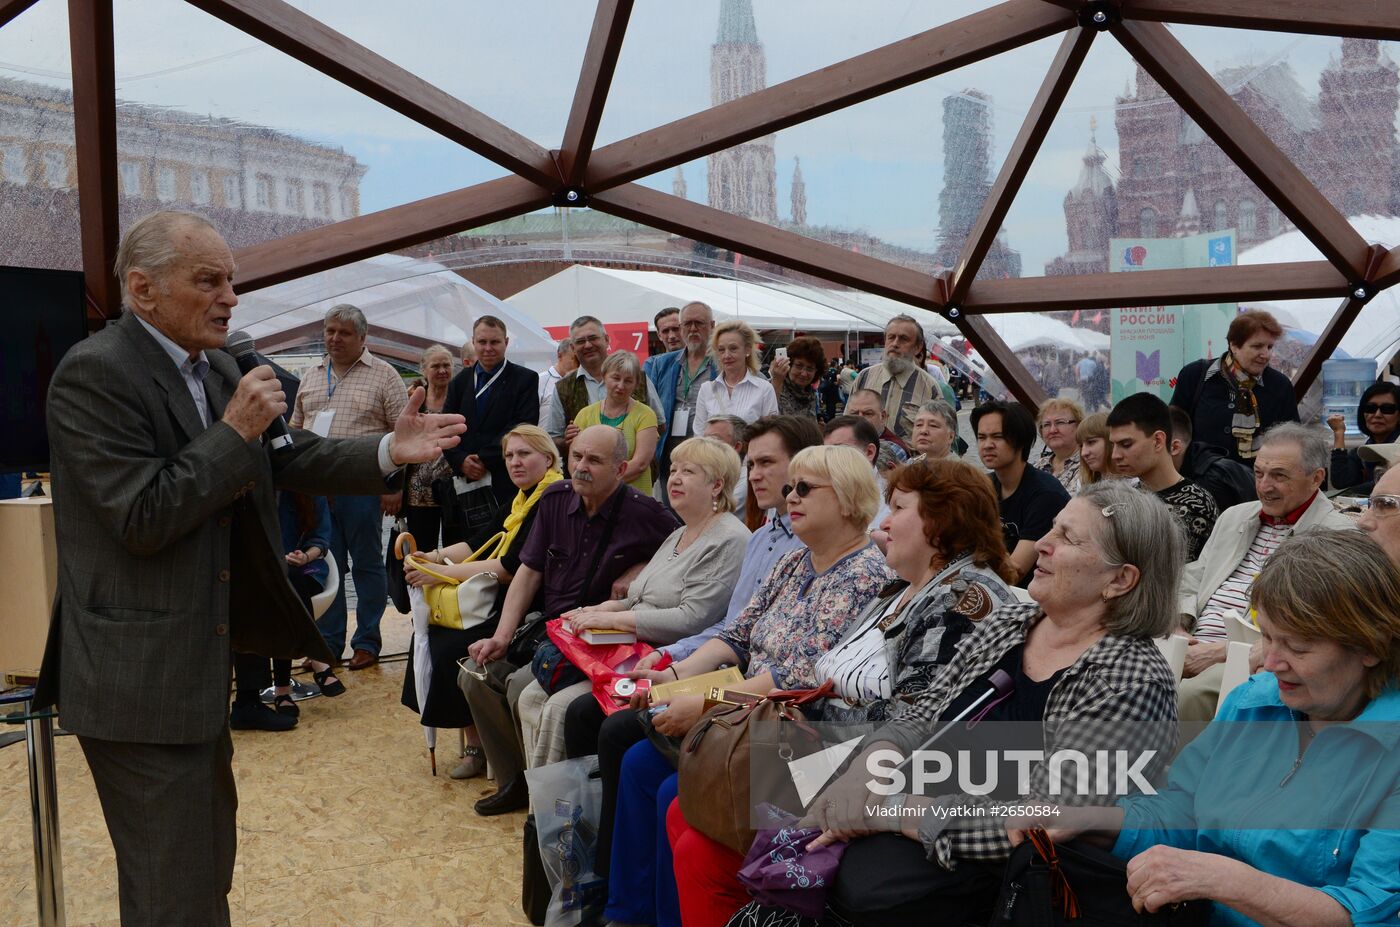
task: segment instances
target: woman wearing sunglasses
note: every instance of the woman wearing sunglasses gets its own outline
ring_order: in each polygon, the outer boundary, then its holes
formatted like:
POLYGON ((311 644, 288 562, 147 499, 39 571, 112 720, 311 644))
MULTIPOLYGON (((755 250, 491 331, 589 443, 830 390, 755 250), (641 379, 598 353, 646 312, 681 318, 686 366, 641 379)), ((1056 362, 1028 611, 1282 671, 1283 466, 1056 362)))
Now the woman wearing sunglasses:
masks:
MULTIPOLYGON (((1400 440, 1400 386, 1386 382, 1377 382, 1368 387, 1359 401, 1357 413, 1357 427, 1367 438, 1365 444, 1387 444, 1400 440)), ((1327 423, 1332 430, 1334 438, 1330 471, 1332 489, 1345 489, 1373 482, 1375 464, 1364 461, 1359 457, 1356 449, 1346 449, 1344 417, 1339 412, 1327 416, 1327 423)))

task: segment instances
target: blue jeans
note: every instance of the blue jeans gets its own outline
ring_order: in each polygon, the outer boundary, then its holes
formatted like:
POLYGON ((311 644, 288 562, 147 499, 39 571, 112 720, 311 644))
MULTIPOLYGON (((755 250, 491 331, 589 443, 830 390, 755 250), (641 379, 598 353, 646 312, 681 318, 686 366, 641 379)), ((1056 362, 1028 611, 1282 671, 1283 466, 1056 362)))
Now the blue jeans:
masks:
POLYGON ((340 589, 335 599, 318 621, 318 626, 332 653, 341 656, 344 650, 347 631, 347 610, 344 578, 347 572, 352 576, 357 594, 356 629, 351 649, 363 649, 377 655, 381 649, 380 621, 388 598, 380 496, 332 496, 327 499, 332 517, 331 550, 341 573, 340 589))
POLYGON ((608 920, 631 924, 654 924, 660 927, 682 927, 670 841, 666 829, 666 812, 678 793, 678 774, 649 741, 643 740, 629 749, 624 757, 619 785, 609 875, 609 896, 604 915, 608 920))

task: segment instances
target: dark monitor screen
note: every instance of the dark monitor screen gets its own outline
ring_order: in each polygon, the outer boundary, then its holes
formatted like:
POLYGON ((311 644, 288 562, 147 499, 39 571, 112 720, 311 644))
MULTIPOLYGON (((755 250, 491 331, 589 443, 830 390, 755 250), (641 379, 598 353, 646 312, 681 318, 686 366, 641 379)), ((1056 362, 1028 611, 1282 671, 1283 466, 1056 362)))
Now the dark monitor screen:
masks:
POLYGON ((0 267, 0 360, 0 472, 49 469, 49 450, 45 416, 46 393, 54 372, 65 353, 87 335, 84 278, 79 272, 0 267))

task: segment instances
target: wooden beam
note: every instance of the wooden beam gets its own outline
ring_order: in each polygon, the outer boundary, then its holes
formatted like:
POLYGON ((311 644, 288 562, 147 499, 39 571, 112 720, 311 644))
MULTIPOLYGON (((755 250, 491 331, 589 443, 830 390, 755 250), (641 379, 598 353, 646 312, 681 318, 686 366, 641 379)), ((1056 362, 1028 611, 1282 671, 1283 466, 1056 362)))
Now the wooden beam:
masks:
POLYGON ((521 178, 510 176, 254 245, 236 252, 238 292, 246 292, 513 216, 546 206, 550 201, 550 193, 521 178))
POLYGON ((1018 401, 1022 403, 1033 415, 1048 396, 1043 386, 1033 378, 1022 362, 985 318, 964 313, 953 320, 959 330, 977 349, 982 358, 1018 401))
MULTIPOLYGON (((1310 349, 1301 368, 1296 373, 1294 379, 1295 394, 1300 400, 1308 390, 1320 372, 1322 364, 1330 358, 1366 303, 1376 292, 1375 284, 1367 286, 1369 293, 1358 294, 1354 292, 1347 296, 1322 331, 1310 349)), ((1365 276, 1367 280, 1375 280, 1389 255, 1383 245, 1372 245, 1369 249, 1365 276)))
POLYGON ((1349 288, 1347 279, 1325 261, 1287 263, 1005 279, 975 281, 962 308, 966 313, 1047 311, 1125 307, 1207 304, 1244 300, 1297 299, 1346 295, 1349 288))
POLYGON ((112 0, 69 0, 68 6, 82 262, 90 317, 113 318, 121 311, 120 287, 113 270, 120 234, 117 169, 113 21, 112 0))
POLYGON ((1400 246, 1389 251, 1379 265, 1372 283, 1376 288, 1387 288, 1400 282, 1400 246))
POLYGON ((621 49, 634 0, 598 0, 594 21, 560 151, 559 163, 565 186, 577 186, 583 181, 621 49))
POLYGON ((1066 34, 1002 167, 965 242, 953 273, 949 302, 960 306, 991 247, 1065 97, 1081 66, 1096 35, 1093 31, 1080 28, 1066 34))
POLYGON ((1400 5, 1391 0, 1346 0, 1342 2, 1320 3, 1315 0, 1123 0, 1121 11, 1123 18, 1232 28, 1393 40, 1400 40, 1400 5))
POLYGON ((635 184, 629 184, 592 195, 590 205, 595 209, 767 261, 824 279, 935 311, 943 306, 938 300, 938 281, 928 274, 890 263, 635 184))
POLYGON ((1319 338, 1310 349, 1302 366, 1295 374, 1293 384, 1296 399, 1300 400, 1304 397, 1320 372, 1323 362, 1329 359, 1345 333, 1365 305, 1364 301, 1348 297, 1342 300, 1334 314, 1327 324, 1324 335, 1319 338))
POLYGON ((192 5, 500 165, 532 182, 553 188, 559 186, 559 176, 548 150, 281 0, 187 0, 192 5))
POLYGON ((36 3, 38 0, 0 0, 0 28, 11 21, 36 3))
POLYGON ((1305 234, 1331 263, 1353 280, 1362 280, 1369 246, 1341 214, 1250 118, 1220 85, 1161 23, 1127 20, 1113 27, 1113 34, 1137 60, 1255 184, 1305 234))
POLYGON ((605 146, 593 153, 584 186, 592 193, 632 181, 947 72, 1072 28, 1078 23, 1073 13, 1039 0, 1010 0, 925 32, 605 146))

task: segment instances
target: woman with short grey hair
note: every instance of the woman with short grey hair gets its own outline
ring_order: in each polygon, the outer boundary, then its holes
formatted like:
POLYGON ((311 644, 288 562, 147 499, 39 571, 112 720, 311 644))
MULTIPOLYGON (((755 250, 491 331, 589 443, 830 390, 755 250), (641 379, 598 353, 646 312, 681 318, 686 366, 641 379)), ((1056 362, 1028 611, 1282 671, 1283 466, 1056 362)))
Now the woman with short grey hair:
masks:
MULTIPOLYGON (((832 899, 858 923, 893 922, 907 912, 939 910, 947 923, 988 922, 1012 843, 997 809, 1013 805, 1111 805, 1127 782, 1129 765, 1148 782, 1164 770, 1177 742, 1176 679, 1152 638, 1169 633, 1175 618, 1174 592, 1184 563, 1185 539, 1169 510, 1158 498, 1116 482, 1088 486, 1056 515, 1053 527, 1035 546, 1038 557, 1029 590, 1033 602, 1005 605, 974 626, 958 644, 953 657, 918 698, 867 739, 865 752, 809 807, 824 832, 817 842, 851 841, 832 889, 832 899), (1083 794, 1051 793, 1049 763, 1032 760, 1026 783, 1010 782, 986 796, 957 796, 960 807, 979 806, 987 822, 953 829, 926 808, 942 801, 932 794, 884 796, 870 791, 872 754, 889 748, 906 757, 974 703, 1000 671, 1011 678, 1011 690, 983 707, 976 720, 1040 723, 1041 758, 1066 751, 1089 758, 1090 781, 1125 784, 1083 794)), ((771 918, 751 918, 752 923, 775 923, 771 918)))
POLYGON ((911 445, 918 455, 908 462, 913 463, 919 460, 934 460, 957 456, 958 423, 956 411, 945 401, 938 399, 926 402, 920 407, 913 423, 911 445))

